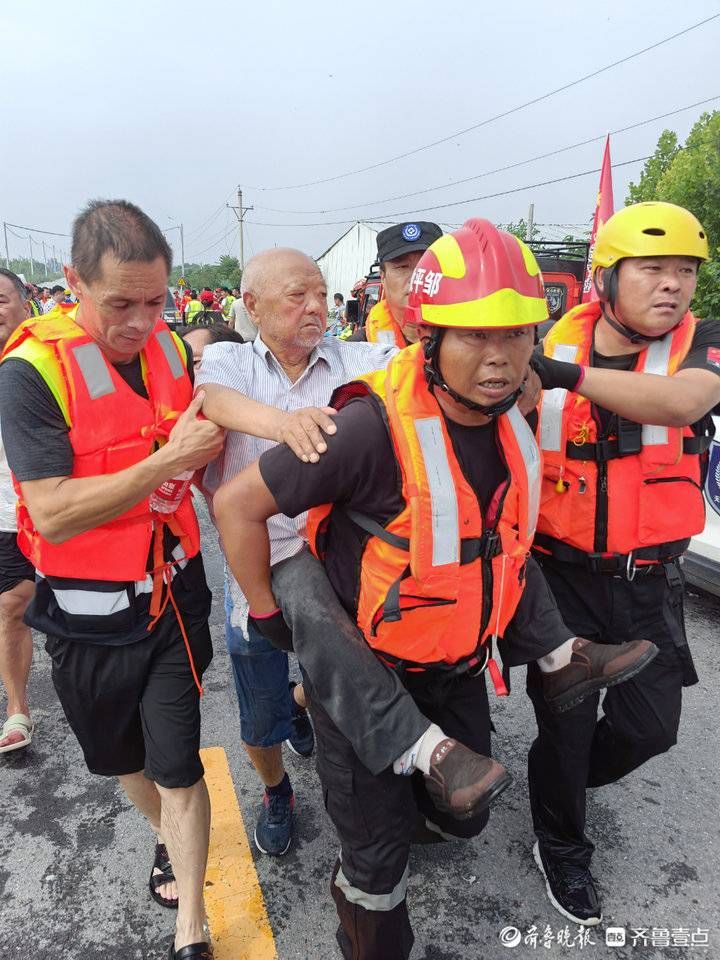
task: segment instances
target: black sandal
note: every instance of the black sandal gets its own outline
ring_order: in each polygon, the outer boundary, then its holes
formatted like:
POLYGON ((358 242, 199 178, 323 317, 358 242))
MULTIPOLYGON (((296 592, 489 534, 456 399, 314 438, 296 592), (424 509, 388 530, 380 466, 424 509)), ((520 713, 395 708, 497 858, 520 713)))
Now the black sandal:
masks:
POLYGON ((165 845, 158 842, 155 848, 154 861, 149 882, 149 888, 152 899, 161 906, 170 909, 178 909, 178 898, 168 899, 158 893, 158 888, 176 880, 165 845), (153 873, 157 868, 161 873, 153 873))
POLYGON ((206 942, 195 943, 183 947, 177 952, 174 947, 174 938, 170 945, 169 960, 213 960, 213 952, 210 943, 206 942))

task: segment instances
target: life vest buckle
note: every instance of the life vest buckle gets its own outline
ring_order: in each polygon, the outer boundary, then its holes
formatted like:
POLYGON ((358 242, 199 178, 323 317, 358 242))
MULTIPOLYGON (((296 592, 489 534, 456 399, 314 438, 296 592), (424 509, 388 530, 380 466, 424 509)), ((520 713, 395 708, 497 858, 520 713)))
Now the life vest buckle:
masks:
POLYGON ((483 559, 490 560, 499 554, 502 550, 501 538, 496 529, 486 531, 482 538, 485 542, 482 554, 483 559))

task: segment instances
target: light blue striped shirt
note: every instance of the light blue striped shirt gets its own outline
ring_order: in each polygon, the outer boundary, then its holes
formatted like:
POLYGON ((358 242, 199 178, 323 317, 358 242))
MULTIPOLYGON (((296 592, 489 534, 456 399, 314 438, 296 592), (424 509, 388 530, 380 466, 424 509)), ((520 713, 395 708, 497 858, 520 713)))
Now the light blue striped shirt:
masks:
MULTIPOLYGON (((195 376, 195 385, 212 384, 233 388, 251 399, 289 412, 310 406, 320 407, 328 405, 333 389, 357 377, 384 367, 398 350, 392 345, 340 341, 334 338, 323 338, 311 353, 307 368, 296 382, 291 382, 280 364, 259 334, 252 344, 224 342, 205 347, 201 365, 195 376)), ((223 454, 208 466, 203 483, 211 494, 268 450, 275 446, 275 442, 236 432, 228 432, 223 454)), ((294 519, 278 513, 267 522, 271 545, 271 562, 276 563, 297 553, 304 543, 300 533, 304 530, 306 513, 294 519)))

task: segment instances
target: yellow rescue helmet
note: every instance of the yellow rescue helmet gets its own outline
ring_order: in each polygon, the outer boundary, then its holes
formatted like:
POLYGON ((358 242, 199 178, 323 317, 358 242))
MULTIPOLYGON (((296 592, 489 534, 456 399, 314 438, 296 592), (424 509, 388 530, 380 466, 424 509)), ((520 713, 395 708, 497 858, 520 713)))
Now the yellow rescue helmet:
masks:
POLYGON ((608 219, 598 232, 593 253, 593 272, 599 267, 609 268, 624 258, 665 256, 686 256, 704 260, 709 260, 709 253, 707 236, 702 225, 690 211, 677 205, 665 202, 644 202, 624 207, 608 219))

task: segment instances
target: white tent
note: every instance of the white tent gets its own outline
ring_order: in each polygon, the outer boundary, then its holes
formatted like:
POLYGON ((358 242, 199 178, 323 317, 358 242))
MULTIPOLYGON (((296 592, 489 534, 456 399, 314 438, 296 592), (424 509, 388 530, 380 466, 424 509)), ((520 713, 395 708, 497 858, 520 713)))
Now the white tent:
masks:
POLYGON ((328 285, 328 300, 331 305, 334 293, 341 293, 347 299, 353 286, 367 274, 377 255, 376 241, 377 231, 363 223, 357 222, 325 251, 316 261, 328 285))

